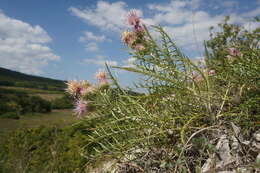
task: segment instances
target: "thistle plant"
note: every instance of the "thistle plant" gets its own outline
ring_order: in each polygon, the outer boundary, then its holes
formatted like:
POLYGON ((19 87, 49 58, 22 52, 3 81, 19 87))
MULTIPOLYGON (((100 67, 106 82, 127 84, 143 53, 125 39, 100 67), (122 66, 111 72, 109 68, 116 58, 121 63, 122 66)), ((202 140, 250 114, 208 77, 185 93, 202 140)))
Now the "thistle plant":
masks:
MULTIPOLYGON (((81 154, 91 163, 108 159, 129 160, 138 158, 126 158, 138 150, 143 152, 156 149, 165 149, 169 154, 169 159, 172 165, 169 169, 174 172, 193 171, 202 165, 205 161, 206 153, 214 152, 210 148, 207 141, 214 137, 208 131, 217 129, 233 121, 246 129, 255 130, 260 120, 258 105, 256 109, 249 107, 249 100, 253 106, 259 101, 259 77, 260 71, 258 34, 259 28, 252 32, 246 31, 240 37, 249 39, 247 45, 242 45, 235 39, 239 35, 233 35, 231 41, 224 44, 219 40, 230 40, 224 35, 219 34, 215 37, 211 34, 211 40, 205 44, 205 66, 201 67, 185 56, 161 26, 151 26, 149 30, 142 23, 136 12, 131 11, 127 20, 133 30, 123 31, 121 38, 123 42, 130 50, 130 54, 135 60, 132 67, 113 67, 122 70, 138 73, 144 76, 144 81, 136 86, 146 89, 146 93, 132 94, 135 92, 122 89, 107 67, 107 72, 111 80, 109 84, 103 72, 96 74, 99 82, 103 87, 96 87, 95 92, 86 96, 81 96, 82 84, 69 83, 68 92, 78 100, 85 100, 87 104, 91 103, 94 109, 89 115, 81 120, 86 129, 86 143, 82 148, 81 154), (193 143, 195 136, 202 138, 205 145, 197 151, 191 151, 198 146, 193 143), (151 28, 160 34, 159 39, 152 36, 149 32, 151 28), (239 81, 240 77, 249 79, 244 81, 239 81), (189 156, 193 152, 198 152, 195 155, 189 156), (253 92, 257 96, 250 97, 253 92), (240 98, 236 102, 237 94, 240 98), (250 40, 254 41, 251 45, 250 40)), ((76 107, 78 113, 85 112, 85 108, 76 107)), ((236 28, 235 26, 226 23, 225 27, 236 28)))

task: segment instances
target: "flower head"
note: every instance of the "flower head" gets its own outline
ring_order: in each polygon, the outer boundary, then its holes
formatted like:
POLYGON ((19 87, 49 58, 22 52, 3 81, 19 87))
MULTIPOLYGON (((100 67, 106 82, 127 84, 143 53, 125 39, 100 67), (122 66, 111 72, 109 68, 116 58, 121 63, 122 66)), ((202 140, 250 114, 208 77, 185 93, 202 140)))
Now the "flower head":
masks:
POLYGON ((86 115, 87 111, 87 106, 88 102, 81 100, 77 100, 79 101, 76 101, 75 105, 75 109, 73 110, 75 114, 76 114, 78 118, 82 118, 85 113, 86 115))
POLYGON ((78 95, 82 96, 82 94, 83 96, 85 91, 91 84, 87 81, 85 80, 81 81, 71 80, 67 82, 67 86, 68 86, 66 90, 69 94, 75 97, 78 95))
POLYGON ((81 89, 81 85, 80 82, 79 82, 75 80, 70 80, 66 83, 68 87, 67 86, 66 93, 67 91, 70 95, 75 96, 80 93, 81 89))
POLYGON ((99 80, 106 80, 106 73, 105 72, 100 70, 100 72, 99 70, 96 74, 96 78, 99 80))
POLYGON ((232 56, 241 56, 241 53, 238 49, 234 48, 228 48, 229 54, 232 56))
POLYGON ((130 11, 127 17, 127 21, 129 25, 133 25, 134 26, 139 25, 140 21, 140 18, 137 14, 136 10, 131 10, 133 11, 130 11))
POLYGON ((97 91, 97 88, 93 86, 91 86, 86 89, 86 94, 89 93, 93 93, 97 91))
POLYGON ((137 33, 143 33, 145 31, 143 26, 139 25, 135 25, 134 27, 134 31, 137 33))
POLYGON ((86 88, 83 88, 82 92, 81 90, 81 96, 84 96, 82 97, 89 95, 87 94, 92 94, 96 92, 97 90, 98 89, 94 86, 90 85, 90 86, 86 88))
POLYGON ((135 33, 134 32, 124 31, 121 36, 121 40, 127 45, 130 47, 132 47, 133 43, 136 41, 137 37, 135 33))

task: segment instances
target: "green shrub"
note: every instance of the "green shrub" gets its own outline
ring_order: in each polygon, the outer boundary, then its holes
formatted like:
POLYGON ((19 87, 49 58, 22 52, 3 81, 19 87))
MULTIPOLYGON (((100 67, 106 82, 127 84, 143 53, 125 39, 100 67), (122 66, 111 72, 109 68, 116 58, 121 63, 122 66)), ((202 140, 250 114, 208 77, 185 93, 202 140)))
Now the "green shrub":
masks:
POLYGON ((1 159, 0 160, 0 171, 7 172, 76 172, 82 172, 82 169, 84 169, 85 159, 78 154, 81 146, 85 139, 85 136, 80 133, 80 129, 76 130, 76 128, 69 128, 61 129, 54 127, 39 127, 41 128, 32 129, 18 130, 9 135, 7 141, 4 145, 0 145, 0 148, 4 150, 3 152, 0 152, 1 159))
POLYGON ((95 126, 88 129, 88 142, 82 149, 81 154, 85 156, 89 162, 97 163, 105 159, 121 159, 137 150, 148 151, 153 149, 164 148, 174 156, 171 161, 172 165, 171 171, 178 170, 182 172, 190 170, 195 171, 196 167, 201 167, 207 157, 209 141, 214 135, 206 132, 200 133, 212 128, 217 131, 217 127, 229 128, 232 121, 243 129, 242 133, 249 134, 257 130, 260 119, 259 104, 258 106, 260 96, 259 85, 260 64, 259 53, 259 28, 249 31, 238 26, 229 24, 225 20, 224 24, 219 25, 221 31, 211 38, 205 46, 205 65, 201 67, 184 55, 164 30, 160 27, 155 26, 152 28, 160 34, 159 40, 154 39, 146 28, 140 33, 125 32, 123 38, 135 34, 136 37, 129 37, 126 43, 129 47, 131 56, 135 59, 132 67, 114 67, 120 69, 125 70, 143 75, 144 81, 136 86, 145 90, 147 94, 132 96, 127 94, 120 86, 115 78, 110 74, 113 84, 109 87, 99 91, 90 101, 95 108, 95 112, 90 114, 82 121, 86 124, 94 122, 95 126), (206 138, 200 151, 192 147, 188 148, 189 144, 196 146, 196 140, 190 140, 198 133, 197 137, 206 138), (142 50, 134 47, 141 44, 142 50), (237 51, 234 55, 231 51, 237 51), (113 92, 115 86, 117 92, 113 92), (240 32, 235 31, 238 27, 240 32), (130 38, 135 40, 129 42, 130 38))
POLYGON ((44 113, 48 113, 51 112, 52 109, 51 104, 50 102, 45 100, 38 96, 30 96, 26 93, 21 91, 6 89, 0 88, 0 115, 5 113, 8 112, 14 112, 18 114, 24 114, 34 112, 44 113))
POLYGON ((68 95, 64 95, 63 97, 55 99, 56 100, 53 100, 51 104, 52 104, 52 108, 55 109, 71 109, 73 108, 73 104, 72 100, 68 95))
POLYGON ((17 113, 13 112, 7 112, 5 113, 1 115, 0 114, 0 118, 5 118, 16 119, 20 119, 19 115, 17 113))

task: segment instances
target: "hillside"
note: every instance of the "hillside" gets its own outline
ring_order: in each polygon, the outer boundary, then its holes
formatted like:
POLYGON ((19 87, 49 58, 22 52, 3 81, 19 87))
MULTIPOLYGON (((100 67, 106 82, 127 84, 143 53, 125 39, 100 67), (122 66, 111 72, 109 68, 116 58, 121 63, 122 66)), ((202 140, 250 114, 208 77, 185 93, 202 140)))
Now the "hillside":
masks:
POLYGON ((65 87, 65 81, 58 80, 42 77, 30 75, 19 72, 18 72, 3 68, 0 67, 0 86, 13 86, 17 87, 34 88, 48 90, 63 90, 65 87))

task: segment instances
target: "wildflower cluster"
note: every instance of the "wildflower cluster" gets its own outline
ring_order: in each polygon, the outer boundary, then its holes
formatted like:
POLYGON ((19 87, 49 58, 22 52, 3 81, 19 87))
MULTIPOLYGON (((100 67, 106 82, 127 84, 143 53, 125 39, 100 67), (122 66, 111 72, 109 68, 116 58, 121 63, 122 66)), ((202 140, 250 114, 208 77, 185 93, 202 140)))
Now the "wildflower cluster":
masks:
MULTIPOLYGON (((143 159, 147 155, 158 154, 152 150, 164 150, 167 156, 167 161, 170 166, 158 166, 159 172, 191 172, 197 168, 200 173, 206 166, 205 160, 215 157, 216 153, 208 147, 216 142, 216 130, 218 134, 225 133, 232 130, 229 125, 231 122, 245 128, 256 128, 256 122, 260 121, 258 112, 259 91, 256 86, 259 82, 259 52, 256 48, 246 47, 237 43, 219 43, 219 35, 205 46, 205 59, 198 64, 184 55, 160 25, 151 27, 159 33, 160 39, 154 39, 147 29, 141 23, 140 18, 134 10, 128 14, 127 22, 132 27, 132 31, 123 31, 121 40, 130 48, 134 50, 131 54, 135 60, 132 67, 117 67, 117 68, 144 75, 143 81, 135 85, 147 92, 139 93, 121 88, 116 79, 111 76, 115 88, 111 88, 102 92, 96 92, 95 99, 81 95, 87 92, 89 87, 83 92, 83 82, 70 83, 68 92, 77 99, 75 111, 79 116, 89 112, 89 106, 91 102, 98 106, 90 120, 82 122, 88 127, 87 142, 83 147, 81 155, 88 159, 89 163, 99 162, 111 158, 118 158, 120 163, 127 164, 125 157, 131 156, 134 160, 143 159), (135 154, 136 150, 141 153, 135 154), (230 57, 234 60, 229 61, 230 57)), ((106 73, 99 71, 96 75, 100 87, 94 87, 97 91, 107 85, 106 73)), ((145 172, 149 172, 152 168, 139 162, 135 164, 145 172)), ((154 162, 156 160, 146 160, 145 164, 154 162)), ((222 144, 220 135, 217 139, 222 144)), ((230 148, 227 153, 235 148, 230 148)), ((232 139, 232 133, 228 138, 232 139)))
POLYGON ((70 80, 66 83, 67 85, 67 87, 66 92, 71 95, 74 99, 75 101, 74 105, 75 105, 74 111, 75 115, 77 115, 78 118, 82 118, 84 115, 88 114, 92 107, 91 106, 91 97, 95 95, 95 93, 102 89, 109 87, 109 85, 107 79, 106 74, 104 71, 100 71, 96 73, 96 77, 98 81, 98 85, 93 85, 89 82, 85 80, 80 81, 74 80, 70 80))
POLYGON ((123 31, 121 37, 122 41, 129 47, 137 51, 141 51, 145 50, 145 41, 144 36, 145 30, 143 26, 141 25, 141 21, 139 16, 138 16, 136 11, 132 10, 128 15, 127 20, 128 25, 132 26, 132 31, 123 31))

